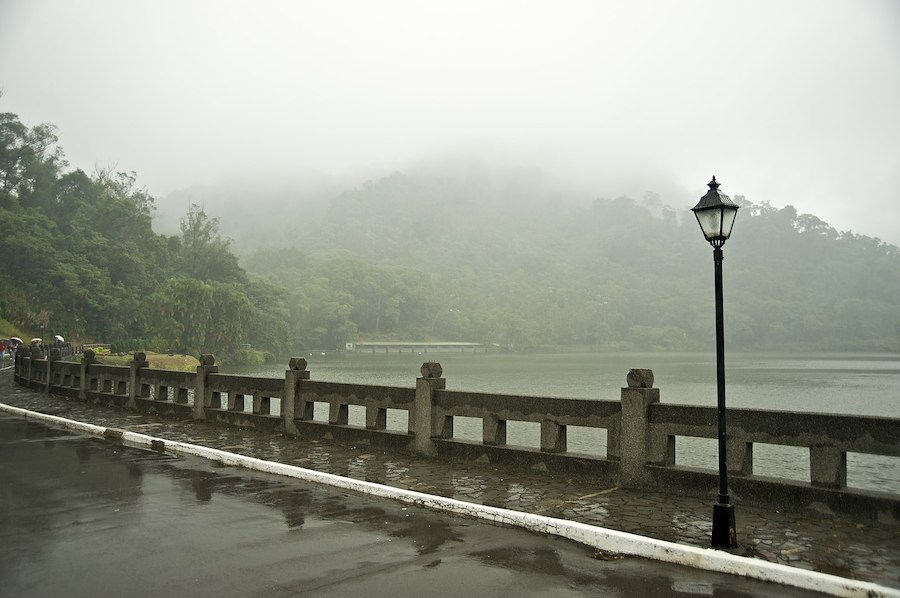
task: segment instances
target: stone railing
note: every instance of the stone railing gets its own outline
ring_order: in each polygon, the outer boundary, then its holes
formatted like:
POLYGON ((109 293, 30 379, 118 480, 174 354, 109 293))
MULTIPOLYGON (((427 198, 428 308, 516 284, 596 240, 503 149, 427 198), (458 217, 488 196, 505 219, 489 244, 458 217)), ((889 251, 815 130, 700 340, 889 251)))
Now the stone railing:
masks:
MULTIPOLYGON (((716 408, 662 404, 650 370, 630 370, 619 400, 593 400, 507 395, 447 390, 440 363, 425 362, 414 388, 311 381, 305 358, 292 358, 283 379, 219 374, 213 356, 203 355, 195 373, 149 369, 144 353, 135 353, 128 367, 97 364, 91 351, 86 351, 81 362, 64 361, 52 350, 48 360, 22 350, 16 357, 15 378, 20 385, 81 400, 177 417, 285 433, 305 438, 371 446, 463 463, 478 462, 500 468, 593 480, 601 487, 617 486, 680 494, 716 496, 718 472, 676 464, 676 438, 716 438, 717 431, 716 408), (569 450, 568 428, 605 433, 605 445, 569 450), (540 433, 533 447, 507 441, 509 426, 530 426, 540 433), (480 422, 480 429, 464 440, 457 433, 456 421, 480 422)), ((847 487, 847 453, 858 453, 900 458, 900 419, 747 409, 729 409, 727 433, 729 479, 733 500, 778 507, 825 505, 833 510, 870 519, 900 520, 900 494, 847 487), (805 448, 808 452, 809 480, 798 480, 754 474, 754 445, 760 443, 805 448)))
POLYGON ((73 358, 81 352, 80 347, 68 342, 55 342, 53 343, 47 343, 24 345, 26 344, 19 345, 13 352, 22 354, 30 357, 34 356, 38 359, 48 359, 51 353, 55 351, 58 357, 62 359, 73 358))

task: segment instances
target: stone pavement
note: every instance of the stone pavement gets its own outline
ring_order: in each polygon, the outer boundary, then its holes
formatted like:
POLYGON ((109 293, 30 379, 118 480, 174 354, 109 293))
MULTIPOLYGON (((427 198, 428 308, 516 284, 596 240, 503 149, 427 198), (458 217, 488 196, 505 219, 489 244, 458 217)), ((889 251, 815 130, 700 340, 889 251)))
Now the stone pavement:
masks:
MULTIPOLYGON (((691 546, 709 547, 713 496, 707 500, 598 487, 573 479, 554 478, 546 474, 510 474, 479 463, 460 465, 386 453, 369 447, 348 447, 247 430, 232 429, 189 421, 179 421, 98 406, 18 388, 8 369, 0 373, 0 402, 26 409, 109 427, 115 427, 171 440, 194 443, 249 456, 471 502, 573 520, 691 546)), ((735 498, 739 552, 747 556, 900 589, 900 522, 871 524, 840 517, 825 510, 812 508, 804 512, 786 512, 743 505, 735 498)))

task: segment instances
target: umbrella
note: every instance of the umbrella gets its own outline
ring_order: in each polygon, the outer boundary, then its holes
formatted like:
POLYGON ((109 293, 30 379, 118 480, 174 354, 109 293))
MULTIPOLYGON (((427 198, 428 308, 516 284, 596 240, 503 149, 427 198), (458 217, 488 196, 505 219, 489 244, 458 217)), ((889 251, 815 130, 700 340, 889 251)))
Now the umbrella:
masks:
POLYGON ((58 334, 54 337, 56 341, 61 343, 64 342, 64 337, 58 334))
POLYGON ((42 339, 43 338, 35 337, 31 339, 31 344, 40 344, 43 342, 42 339))
POLYGON ((23 344, 23 342, 21 338, 14 336, 9 339, 9 340, 18 345, 19 344, 23 344))

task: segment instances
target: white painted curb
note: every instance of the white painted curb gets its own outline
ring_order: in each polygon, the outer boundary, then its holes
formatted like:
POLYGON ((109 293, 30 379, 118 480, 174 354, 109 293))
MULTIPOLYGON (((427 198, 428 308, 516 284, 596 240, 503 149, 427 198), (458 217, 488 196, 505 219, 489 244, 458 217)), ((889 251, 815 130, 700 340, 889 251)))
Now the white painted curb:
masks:
POLYGON ((335 475, 245 456, 203 446, 167 440, 113 428, 108 428, 26 410, 0 403, 0 411, 38 420, 55 427, 107 438, 120 438, 128 445, 211 459, 229 465, 285 476, 421 506, 426 508, 523 528, 533 531, 563 537, 606 552, 635 556, 707 570, 731 574, 815 591, 835 596, 900 598, 900 590, 878 585, 731 554, 725 552, 688 546, 576 522, 467 502, 335 475))

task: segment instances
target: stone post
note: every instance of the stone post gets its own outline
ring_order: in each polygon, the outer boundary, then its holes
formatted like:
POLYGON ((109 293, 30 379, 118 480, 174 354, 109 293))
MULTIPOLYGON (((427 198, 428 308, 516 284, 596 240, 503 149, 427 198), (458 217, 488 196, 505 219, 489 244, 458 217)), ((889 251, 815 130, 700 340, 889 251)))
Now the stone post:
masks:
POLYGON ((206 398, 207 378, 209 374, 218 372, 218 366, 215 366, 215 359, 213 355, 209 354, 204 354, 200 356, 200 364, 197 368, 197 372, 194 391, 193 418, 196 420, 205 420, 205 408, 207 404, 206 398))
POLYGON ((27 369, 24 363, 25 354, 24 353, 24 348, 20 347, 17 347, 15 353, 15 371, 18 376, 20 385, 24 379, 27 385, 27 369))
POLYGON ((27 349, 28 355, 28 366, 26 369, 26 380, 29 388, 34 388, 34 362, 40 358, 40 351, 36 346, 32 346, 27 349))
POLYGON ((445 389, 446 383, 441 365, 436 362, 424 362, 421 368, 422 377, 417 378, 415 398, 409 414, 409 431, 413 436, 413 452, 428 456, 436 455, 436 450, 431 436, 442 436, 445 432, 443 422, 434 422, 433 403, 434 391, 445 389))
MULTIPOLYGON (((727 468, 728 474, 748 475, 752 475, 753 471, 753 443, 747 442, 743 435, 734 436, 730 433, 726 439, 726 450, 728 458, 727 468)), ((728 431, 731 432, 735 429, 733 427, 728 431)))
POLYGON ((837 489, 847 488, 847 469, 846 452, 832 445, 823 444, 810 446, 810 483, 814 486, 837 489))
POLYGON ((130 368, 129 375, 129 383, 128 387, 129 391, 128 407, 132 409, 137 407, 136 398, 145 396, 141 391, 140 369, 149 367, 149 363, 144 352, 134 352, 133 359, 129 364, 130 368))
POLYGON ((329 406, 329 416, 328 421, 330 425, 347 425, 349 421, 349 405, 336 402, 332 402, 329 406))
POLYGON ((387 426, 387 409, 378 407, 370 404, 366 406, 365 412, 366 420, 366 430, 385 430, 387 426))
POLYGON ((53 367, 56 361, 60 361, 60 350, 57 348, 51 348, 48 355, 46 374, 45 387, 44 391, 48 394, 50 393, 53 380, 53 367))
POLYGON ((567 441, 566 426, 550 420, 546 419, 540 422, 540 451, 556 453, 566 452, 567 448, 567 441))
POLYGON ((311 377, 307 368, 307 359, 294 357, 289 360, 289 368, 285 373, 285 383, 284 396, 281 403, 281 412, 283 431, 288 434, 299 435, 295 420, 300 409, 300 402, 302 394, 300 388, 301 380, 307 380, 311 377))
POLYGON ((88 349, 83 352, 80 370, 80 387, 78 396, 79 400, 85 401, 87 400, 88 378, 88 368, 91 364, 95 363, 96 355, 93 349, 88 349))
POLYGON ((631 369, 627 377, 628 387, 621 388, 621 408, 622 418, 621 425, 620 448, 621 453, 619 483, 622 488, 641 488, 653 485, 653 480, 644 467, 650 460, 650 438, 648 417, 649 405, 659 402, 659 389, 653 387, 653 372, 648 369, 631 369))
POLYGON ((486 445, 506 445, 507 439, 507 424, 506 420, 502 420, 497 416, 493 414, 489 414, 489 416, 483 418, 483 428, 482 432, 483 442, 486 445))

